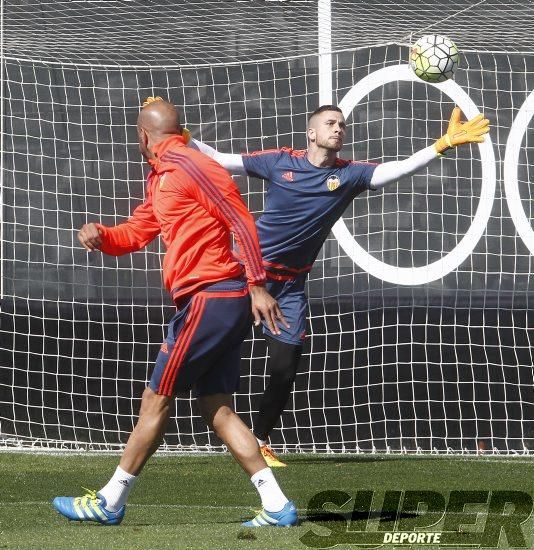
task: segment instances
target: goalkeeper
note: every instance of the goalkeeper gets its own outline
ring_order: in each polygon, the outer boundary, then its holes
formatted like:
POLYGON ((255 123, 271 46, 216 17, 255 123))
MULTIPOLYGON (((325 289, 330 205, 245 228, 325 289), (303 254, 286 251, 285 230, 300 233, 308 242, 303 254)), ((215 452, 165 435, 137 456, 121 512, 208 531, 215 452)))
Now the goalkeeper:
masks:
POLYGON ((387 162, 379 165, 339 159, 338 154, 342 147, 346 131, 346 123, 340 107, 326 105, 317 109, 309 118, 307 131, 308 149, 299 151, 286 148, 260 151, 249 154, 223 154, 196 140, 192 140, 192 145, 213 158, 232 173, 260 178, 269 182, 264 212, 256 222, 264 264, 268 279, 267 289, 277 300, 290 328, 280 324, 278 333, 273 333, 264 321, 263 328, 269 348, 268 368, 270 376, 253 423, 253 431, 269 466, 285 466, 268 446, 268 438, 287 403, 295 378, 305 336, 308 305, 305 289, 307 275, 332 227, 355 197, 366 190, 376 190, 420 170, 450 149, 463 144, 482 142, 489 129, 489 121, 481 115, 462 123, 460 108, 454 108, 446 133, 432 145, 401 161, 387 162))
POLYGON ((265 290, 265 277, 254 220, 246 208, 236 185, 221 166, 197 151, 187 148, 177 109, 171 104, 158 98, 148 98, 138 118, 139 149, 152 168, 148 177, 146 199, 125 223, 112 227, 92 223, 84 225, 77 237, 88 251, 98 250, 116 256, 142 249, 160 233, 167 249, 163 265, 164 282, 177 306, 177 312, 170 322, 167 338, 158 355, 149 385, 143 393, 139 417, 115 472, 107 484, 98 492, 91 491, 83 497, 55 497, 53 504, 57 511, 70 520, 91 521, 115 526, 123 520, 127 497, 148 458, 156 451, 164 435, 176 393, 194 391, 203 418, 224 442, 238 463, 250 477, 261 498, 263 509, 255 518, 245 523, 247 527, 295 525, 298 520, 295 506, 284 495, 267 465, 252 434, 233 410, 233 394, 239 386, 240 347, 250 328, 252 315, 258 320, 263 317, 272 331, 277 332, 275 321, 285 324, 276 302, 265 290), (241 264, 233 257, 230 245, 230 231, 235 234, 242 247, 246 277, 241 264))

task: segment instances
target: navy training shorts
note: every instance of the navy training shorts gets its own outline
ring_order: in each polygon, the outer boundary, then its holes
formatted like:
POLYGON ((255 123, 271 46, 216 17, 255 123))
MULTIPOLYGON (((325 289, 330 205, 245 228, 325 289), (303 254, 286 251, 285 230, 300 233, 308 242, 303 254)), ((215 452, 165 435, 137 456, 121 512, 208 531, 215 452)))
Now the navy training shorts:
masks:
POLYGON ((276 299, 283 314, 290 328, 288 329, 278 322, 278 327, 281 331, 281 335, 276 335, 271 332, 263 320, 263 333, 277 340, 294 345, 302 345, 305 339, 307 319, 309 309, 307 297, 305 291, 305 285, 308 273, 304 273, 291 280, 285 281, 268 280, 266 286, 267 291, 276 299))
POLYGON ((195 396, 212 395, 218 393, 231 394, 239 389, 241 346, 250 329, 252 322, 251 306, 247 283, 242 279, 232 279, 215 283, 194 294, 182 303, 168 325, 168 334, 156 360, 155 367, 150 380, 149 387, 158 394, 168 396, 193 390, 195 396))

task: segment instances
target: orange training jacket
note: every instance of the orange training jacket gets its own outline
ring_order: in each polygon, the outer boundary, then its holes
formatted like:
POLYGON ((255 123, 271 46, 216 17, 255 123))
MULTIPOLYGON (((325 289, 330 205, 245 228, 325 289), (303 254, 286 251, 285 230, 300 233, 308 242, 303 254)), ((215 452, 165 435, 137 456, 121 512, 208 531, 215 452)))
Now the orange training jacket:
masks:
POLYGON ((161 142, 153 148, 155 159, 148 160, 152 168, 147 180, 146 197, 144 203, 137 207, 126 222, 113 227, 96 224, 100 231, 103 243, 100 249, 104 253, 117 256, 142 249, 160 233, 167 249, 163 263, 163 282, 175 300, 180 299, 211 283, 241 276, 244 269, 236 260, 231 251, 230 231, 234 234, 239 244, 249 285, 263 285, 266 279, 254 220, 244 203, 236 185, 226 170, 212 159, 196 150, 187 147, 182 136, 176 135, 161 142))

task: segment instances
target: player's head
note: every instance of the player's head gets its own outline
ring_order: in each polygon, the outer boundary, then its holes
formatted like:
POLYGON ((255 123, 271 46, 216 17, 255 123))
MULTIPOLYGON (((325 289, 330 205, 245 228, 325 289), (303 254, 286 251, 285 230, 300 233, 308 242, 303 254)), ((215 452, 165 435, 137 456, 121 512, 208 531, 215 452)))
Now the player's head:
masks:
POLYGON ((139 143, 139 149, 145 158, 149 158, 153 156, 151 150, 152 146, 172 135, 182 135, 182 130, 179 110, 173 104, 158 97, 150 97, 144 103, 137 121, 137 128, 139 143))
POLYGON ((314 111, 309 118, 307 131, 308 147, 315 147, 329 150, 337 152, 342 148, 346 130, 346 123, 344 115, 339 107, 332 105, 323 105, 314 111))

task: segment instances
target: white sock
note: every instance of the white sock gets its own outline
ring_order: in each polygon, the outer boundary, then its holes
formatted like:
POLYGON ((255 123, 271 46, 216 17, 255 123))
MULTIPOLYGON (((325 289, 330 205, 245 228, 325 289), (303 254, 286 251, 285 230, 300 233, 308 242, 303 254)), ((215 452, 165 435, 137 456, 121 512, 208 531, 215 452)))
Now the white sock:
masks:
POLYGON ((267 467, 255 473, 250 479, 258 491, 260 496, 263 508, 267 511, 272 512, 278 512, 284 507, 288 500, 283 493, 280 488, 270 468, 267 467))
POLYGON ((129 494, 135 483, 137 477, 128 473, 118 466, 113 476, 109 481, 98 493, 104 497, 106 501, 106 511, 115 512, 121 508, 125 504, 129 494))
POLYGON ((257 442, 260 447, 265 445, 267 444, 267 440, 262 440, 256 437, 257 442))

